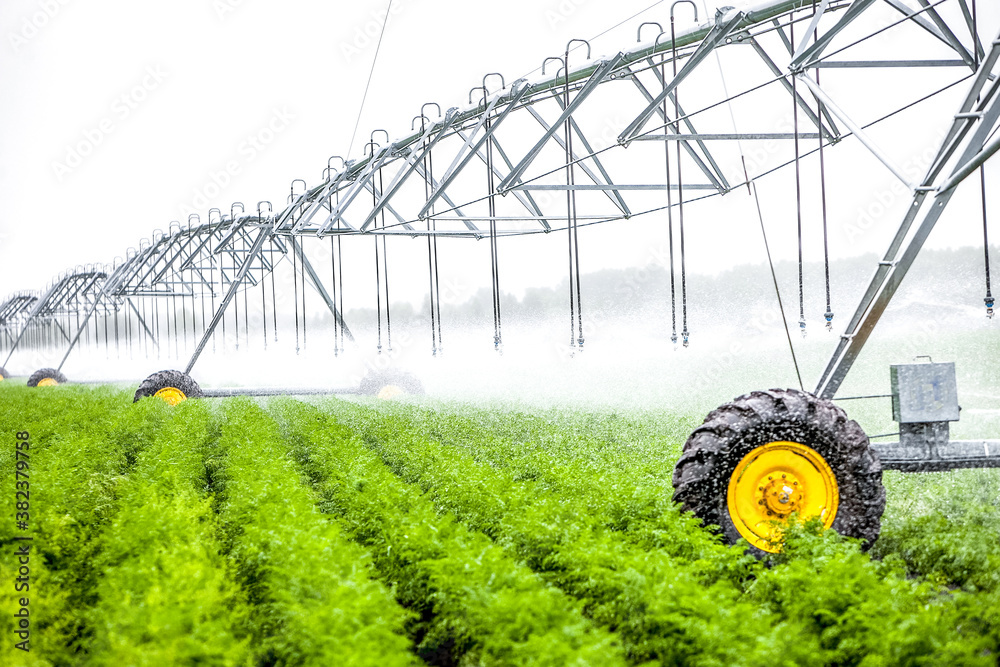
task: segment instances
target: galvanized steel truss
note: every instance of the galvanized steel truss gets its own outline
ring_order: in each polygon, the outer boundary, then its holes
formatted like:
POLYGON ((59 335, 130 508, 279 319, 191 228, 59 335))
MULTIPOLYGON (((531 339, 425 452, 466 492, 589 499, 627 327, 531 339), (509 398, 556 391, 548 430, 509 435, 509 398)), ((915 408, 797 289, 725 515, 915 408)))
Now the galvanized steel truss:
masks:
MULTIPOLYGON (((664 211, 668 194, 677 193, 672 206, 707 197, 724 195, 774 171, 750 175, 740 166, 744 143, 808 141, 828 147, 853 136, 913 193, 913 202, 818 385, 816 393, 832 397, 921 246, 960 183, 997 150, 997 39, 982 43, 968 0, 774 0, 744 9, 726 8, 699 26, 661 32, 653 40, 608 57, 576 63, 580 51, 567 48, 556 71, 532 81, 520 79, 491 92, 484 85, 470 92, 469 107, 415 117, 412 134, 384 145, 370 141, 362 159, 344 161, 339 171, 328 164, 321 183, 292 194, 284 211, 254 215, 209 213, 209 223, 191 222, 155 236, 102 275, 80 273, 73 294, 54 287, 20 320, 0 309, 4 332, 20 321, 20 336, 45 314, 48 304, 90 315, 100 308, 118 309, 133 299, 210 296, 213 316, 203 318, 203 334, 187 368, 191 370, 235 294, 260 282, 290 250, 307 266, 305 247, 316 238, 347 236, 459 237, 476 239, 544 233, 664 211), (880 117, 856 119, 818 76, 819 70, 899 72, 955 70, 952 85, 967 85, 967 92, 932 165, 920 183, 911 183, 895 159, 868 134, 872 127, 893 123, 896 112, 942 91, 900 84, 914 94, 880 117), (798 108, 804 128, 737 128, 713 111, 745 101, 798 108), (687 90, 706 90, 699 82, 717 75, 714 56, 739 49, 741 67, 718 63, 718 71, 741 89, 734 94, 679 104, 687 90), (693 182, 666 182, 662 176, 663 154, 649 159, 649 148, 676 146, 683 150, 685 170, 698 176, 693 182), (872 43, 899 29, 925 36, 886 48, 886 59, 851 58, 855 46, 872 43), (578 215, 550 193, 569 193, 584 202, 578 215), (946 56, 928 57, 929 45, 946 50, 946 56), (891 21, 873 12, 887 6, 893 11, 891 21), (609 122, 608 108, 625 122, 609 122)), ((304 273, 341 326, 347 325, 310 264, 304 273)))

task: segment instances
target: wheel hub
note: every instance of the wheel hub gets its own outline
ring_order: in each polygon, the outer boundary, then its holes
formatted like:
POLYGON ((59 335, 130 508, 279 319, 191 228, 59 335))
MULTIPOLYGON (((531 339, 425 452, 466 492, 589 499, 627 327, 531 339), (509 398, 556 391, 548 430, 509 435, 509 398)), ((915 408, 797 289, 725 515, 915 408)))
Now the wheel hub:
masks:
POLYGON ((55 379, 51 378, 44 378, 39 380, 37 384, 38 387, 49 386, 55 386, 59 384, 55 379))
POLYGON ((186 393, 174 387, 163 387, 154 394, 154 397, 159 398, 169 405, 174 406, 187 399, 186 393))
POLYGON ((804 490, 796 477, 789 470, 769 475, 765 479, 761 479, 758 484, 758 492, 760 496, 758 504, 766 507, 768 512, 782 518, 786 517, 793 512, 800 510, 805 496, 804 490))
POLYGON ((386 400, 394 399, 405 392, 397 385, 390 384, 384 386, 378 391, 377 396, 379 399, 386 400))
POLYGON ((731 477, 727 494, 727 505, 732 522, 742 537, 761 550, 774 553, 780 550, 781 524, 797 513, 802 520, 819 517, 827 529, 831 526, 836 514, 839 494, 836 478, 829 464, 815 449, 797 442, 775 441, 755 448, 740 461, 731 477))

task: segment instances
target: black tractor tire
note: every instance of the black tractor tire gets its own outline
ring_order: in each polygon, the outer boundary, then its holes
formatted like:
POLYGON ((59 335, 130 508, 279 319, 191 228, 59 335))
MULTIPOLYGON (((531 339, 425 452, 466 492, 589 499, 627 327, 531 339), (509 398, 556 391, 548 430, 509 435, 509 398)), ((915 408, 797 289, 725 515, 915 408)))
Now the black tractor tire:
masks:
POLYGON ((413 395, 421 395, 425 393, 421 383, 412 373, 390 369, 379 371, 371 371, 362 378, 359 387, 360 394, 376 396, 384 389, 391 386, 398 387, 403 393, 413 395))
MULTIPOLYGON (((754 449, 770 442, 787 441, 802 443, 812 448, 823 457, 834 473, 839 495, 837 512, 831 527, 841 534, 863 540, 862 548, 869 549, 878 537, 885 501, 881 464, 862 428, 837 405, 809 393, 793 389, 772 389, 743 395, 712 411, 687 440, 673 474, 674 500, 701 519, 705 526, 717 526, 727 542, 734 545, 741 537, 729 512, 727 500, 730 478, 742 459, 754 449)), ((752 546, 750 550, 760 558, 764 553, 752 546)))
POLYGON ((139 386, 135 393, 133 402, 138 402, 141 398, 154 396, 161 390, 167 388, 175 388, 184 394, 186 398, 197 398, 203 396, 203 392, 197 382, 186 373, 176 370, 162 370, 147 377, 139 386))
POLYGON ((10 377, 10 376, 4 367, 0 366, 0 380, 4 380, 10 377))
POLYGON ((27 386, 32 387, 37 387, 41 381, 48 379, 54 381, 58 384, 63 384, 67 382, 67 378, 62 373, 56 369, 50 368, 44 368, 36 371, 30 376, 27 382, 27 386))

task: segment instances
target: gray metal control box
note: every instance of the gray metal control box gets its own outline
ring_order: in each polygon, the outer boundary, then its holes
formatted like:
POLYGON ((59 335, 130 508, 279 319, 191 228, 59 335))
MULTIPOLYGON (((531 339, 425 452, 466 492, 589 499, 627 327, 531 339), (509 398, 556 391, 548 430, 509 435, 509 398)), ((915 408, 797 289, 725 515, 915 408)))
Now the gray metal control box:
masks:
POLYGON ((955 365, 950 363, 921 363, 894 365, 890 366, 893 419, 901 424, 958 421, 959 417, 955 365))

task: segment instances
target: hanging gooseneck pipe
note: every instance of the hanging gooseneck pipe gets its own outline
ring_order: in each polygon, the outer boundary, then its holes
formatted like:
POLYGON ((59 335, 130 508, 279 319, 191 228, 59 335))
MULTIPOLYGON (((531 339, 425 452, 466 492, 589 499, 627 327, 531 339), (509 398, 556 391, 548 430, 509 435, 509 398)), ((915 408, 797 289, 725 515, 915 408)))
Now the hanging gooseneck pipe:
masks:
MULTIPOLYGON (((307 325, 306 288, 306 258, 304 245, 299 244, 298 252, 302 255, 299 262, 301 289, 302 329, 302 346, 304 350, 307 343, 307 325)), ((299 178, 292 181, 290 187, 290 193, 288 197, 288 203, 291 204, 295 199, 295 185, 297 182, 302 184, 303 194, 308 191, 308 186, 305 180, 299 178)), ((293 245, 293 256, 296 252, 295 245, 295 241, 294 235, 290 238, 293 245)), ((300 214, 302 209, 302 204, 300 204, 300 214)))
MULTIPOLYGON (((677 141, 676 151, 678 194, 678 204, 680 255, 681 267, 682 341, 683 347, 688 347, 690 335, 687 324, 686 273, 683 185, 681 155, 681 141, 677 141)), ((694 12, 694 23, 698 22, 697 7, 693 0, 676 0, 671 6, 670 16, 672 60, 673 76, 677 76, 677 59, 675 17, 675 9, 678 4, 689 4, 694 12)), ((680 123, 679 86, 676 86, 673 92, 673 96, 675 107, 675 133, 680 135, 680 123)))
MULTIPOLYGON (((258 221, 262 221, 263 217, 263 205, 267 204, 267 214, 269 218, 273 215, 272 204, 268 201, 258 201, 257 208, 258 221)), ((248 310, 244 313, 247 321, 245 323, 245 328, 247 345, 249 346, 249 337, 248 310)), ((249 251, 250 247, 246 242, 246 234, 240 233, 243 240, 244 246, 247 250, 245 257, 249 258, 249 251)), ((266 312, 262 307, 262 318, 265 322, 265 331, 264 344, 266 350, 266 312)), ((262 306, 264 297, 264 275, 262 271, 261 275, 262 297, 262 306)), ((249 289, 249 284, 244 290, 244 300, 246 305, 249 289)), ((272 312, 276 311, 276 305, 272 297, 272 312)), ((273 272, 272 270, 272 295, 273 293, 273 272)), ((241 212, 244 205, 240 204, 241 212)), ((247 271, 247 277, 251 273, 247 271)))
MULTIPOLYGON (((799 325, 802 338, 807 334, 804 310, 803 250, 802 223, 802 207, 799 128, 799 110, 797 88, 797 77, 792 76, 792 92, 795 176, 798 257, 798 290, 800 314, 799 325)), ((794 16, 789 14, 789 41, 793 44, 795 43, 794 16)))
MULTIPOLYGON (((341 233, 336 234, 336 241, 331 235, 331 264, 333 295, 334 303, 339 313, 343 314, 343 271, 341 233)), ((334 353, 336 358, 341 350, 346 351, 343 340, 344 334, 344 325, 338 318, 334 316, 334 353)), ((346 162, 342 156, 331 156, 328 160, 325 175, 328 181, 332 180, 332 160, 337 159, 341 161, 341 171, 347 168, 346 162)), ((339 203, 339 188, 336 193, 329 195, 328 206, 331 213, 339 203)), ((340 226, 340 220, 338 219, 336 224, 339 232, 340 226)))
MULTIPOLYGON (((575 282, 576 300, 576 341, 573 340, 573 325, 571 321, 571 349, 575 342, 576 350, 582 352, 584 343, 582 316, 582 306, 580 278, 581 274, 580 267, 575 181, 572 122, 571 117, 567 117, 564 126, 566 143, 567 183, 567 210, 571 283, 570 301, 573 301, 572 284, 575 282), (575 270, 575 281, 572 279, 575 270)), ((570 104, 569 83, 569 56, 572 44, 577 41, 587 47, 587 60, 591 60, 591 45, 584 39, 572 39, 567 43, 564 58, 564 108, 568 109, 570 104)))
MULTIPOLYGON (((824 273, 826 304, 826 309, 824 313, 825 325, 828 332, 832 332, 834 314, 832 310, 828 234, 828 222, 827 193, 825 171, 825 159, 824 148, 825 142, 821 132, 819 132, 819 153, 820 175, 822 219, 824 258, 824 273)), ((824 114, 824 109, 822 101, 817 99, 817 117, 822 118, 824 114)), ((820 85, 820 68, 815 68, 816 84, 820 85)), ((818 39, 818 29, 813 29, 813 36, 814 44, 818 39)), ((817 9, 814 4, 813 9, 814 18, 817 9)))
MULTIPOLYGON (((433 277, 435 296, 437 328, 437 343, 436 348, 438 353, 443 352, 441 307, 437 235, 432 233, 432 241, 434 261, 433 266, 433 277)), ((427 187, 426 194, 428 199, 433 188, 433 157, 429 151, 426 157, 425 172, 427 176, 425 180, 427 187)), ((434 102, 427 102, 421 106, 421 116, 425 117, 425 109, 432 105, 436 108, 439 119, 442 115, 441 106, 434 102)), ((428 220, 431 229, 436 232, 436 220, 432 215, 428 220)), ((433 204, 431 210, 433 214, 433 204)))
MULTIPOLYGON (((377 321, 377 353, 381 355, 382 349, 382 331, 381 298, 382 293, 380 261, 378 243, 378 236, 374 234, 374 247, 376 287, 377 321)), ((372 159, 374 159, 374 151, 378 144, 373 141, 369 141, 364 147, 363 154, 371 150, 372 159)), ((377 196, 373 193, 373 205, 377 205, 377 196)), ((375 227, 377 230, 377 221, 375 227)))
MULTIPOLYGON (((670 339, 676 350, 678 339, 677 324, 674 247, 674 234, 672 188, 670 166, 670 143, 665 140, 664 145, 665 171, 665 187, 667 199, 668 245, 671 312, 671 335, 670 339)), ((667 86, 665 58, 660 61, 659 77, 662 85, 667 86)), ((660 32, 654 40, 654 48, 658 46, 660 38, 666 35, 659 23, 654 22, 649 24, 660 27, 660 32)), ((667 98, 663 98, 662 109, 664 121, 668 118, 667 98)), ((668 131, 668 125, 664 126, 664 132, 668 131)), ((637 34, 637 41, 641 35, 637 34)))
MULTIPOLYGON (((494 350, 502 355, 501 306, 499 288, 499 270, 498 259, 495 190, 493 167, 493 148, 491 140, 486 142, 486 172, 487 180, 490 253, 491 275, 491 290, 494 324, 494 350)), ((505 89, 505 83, 502 75, 495 73, 484 75, 481 86, 470 89, 470 104, 473 91, 482 90, 482 103, 484 110, 488 110, 488 103, 489 91, 486 81, 489 76, 500 76, 502 85, 505 89)), ((488 134, 491 130, 491 120, 487 113, 484 124, 484 132, 488 134)))
MULTIPOLYGON (((386 332, 387 336, 387 351, 392 352, 391 321, 387 245, 386 234, 382 233, 382 260, 385 297, 386 332)), ((373 205, 377 206, 378 195, 383 191, 383 180, 382 169, 381 166, 378 170, 378 188, 376 189, 373 178, 372 184, 373 196, 373 205)), ((383 129, 375 129, 370 134, 370 143, 377 145, 374 141, 374 134, 381 132, 385 134, 385 140, 387 145, 391 142, 387 131, 383 129)), ((385 207, 381 207, 380 216, 382 228, 385 231, 385 207)), ((378 240, 376 236, 376 253, 378 240)))
MULTIPOLYGON (((427 237, 429 292, 429 305, 431 330, 432 356, 437 357, 441 350, 440 292, 437 248, 436 221, 432 202, 426 222, 428 232, 427 237)), ((429 201, 433 187, 433 165, 432 156, 426 148, 429 144, 429 138, 424 145, 425 149, 422 159, 423 178, 425 195, 425 201, 429 201)), ((439 119, 441 115, 441 106, 434 102, 429 102, 422 105, 420 114, 411 121, 411 130, 414 129, 416 120, 420 119, 421 136, 426 135, 427 124, 430 120, 423 111, 429 106, 436 107, 439 119)))
MULTIPOLYGON (((981 198, 983 227, 984 249, 985 287, 986 292, 984 300, 987 317, 992 320, 994 314, 994 298, 991 291, 990 264, 990 259, 987 214, 987 202, 985 172, 985 166, 981 165, 980 170, 981 198)), ((978 35, 978 10, 976 0, 972 0, 972 22, 974 61, 977 72, 980 64, 980 52, 977 45, 978 35)))
MULTIPOLYGON (((569 306, 569 343, 570 355, 573 356, 576 346, 576 306, 574 298, 574 285, 575 281, 573 255, 572 218, 573 205, 574 200, 570 197, 572 190, 572 156, 570 152, 571 140, 568 127, 569 118, 564 124, 564 146, 566 154, 567 194, 567 224, 568 246, 568 284, 569 306)), ((568 44, 566 57, 549 57, 544 60, 541 72, 545 75, 545 67, 550 60, 560 63, 561 67, 556 73, 557 78, 559 71, 569 73, 566 66, 568 55, 568 44)), ((564 108, 569 105, 568 80, 564 93, 564 108)))

